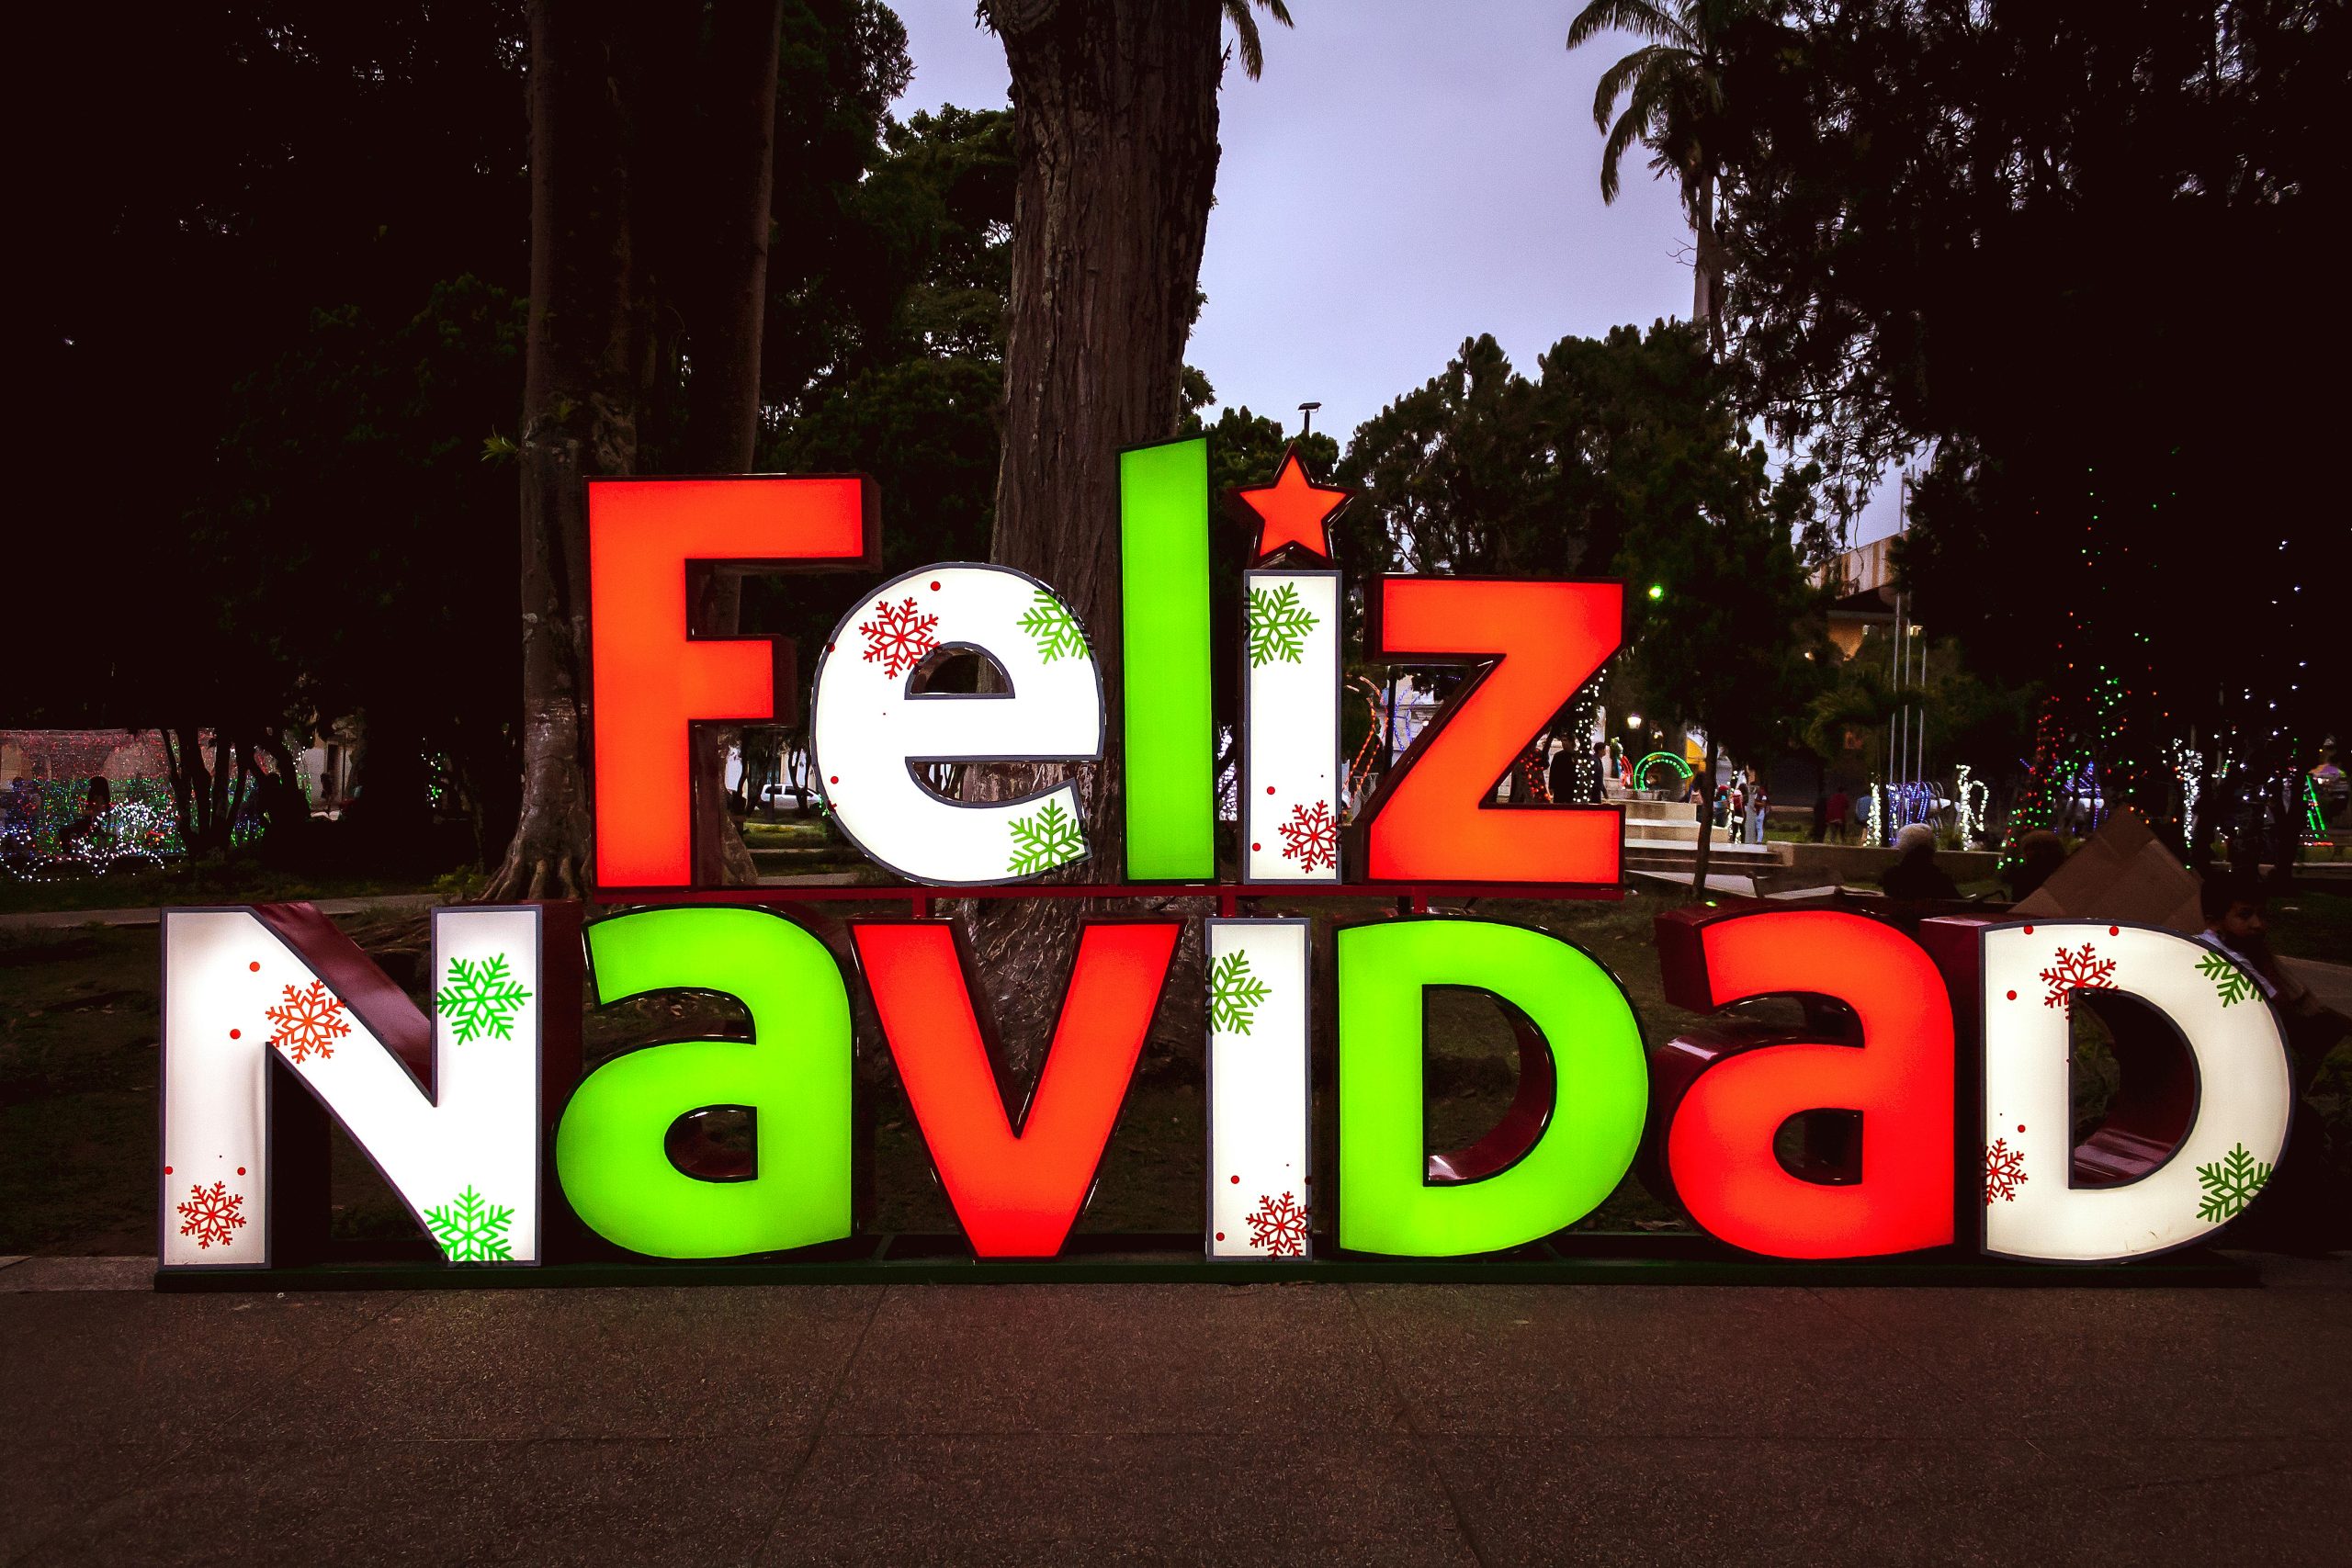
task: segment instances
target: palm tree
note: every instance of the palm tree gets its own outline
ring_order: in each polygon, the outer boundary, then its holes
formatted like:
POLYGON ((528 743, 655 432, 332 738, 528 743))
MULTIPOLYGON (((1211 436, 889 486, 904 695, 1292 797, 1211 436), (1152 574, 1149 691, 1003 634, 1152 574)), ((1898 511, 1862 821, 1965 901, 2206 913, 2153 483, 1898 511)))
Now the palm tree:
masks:
POLYGON ((1732 24, 1757 10, 1756 0, 1590 0, 1571 24, 1566 42, 1570 50, 1606 31, 1624 31, 1646 41, 1603 72, 1594 99, 1595 125, 1607 133, 1600 175, 1604 202, 1612 202, 1619 191, 1622 157, 1637 140, 1653 152, 1652 170, 1676 177, 1696 244, 1693 320, 1705 325, 1711 348, 1721 351, 1719 313, 1723 264, 1714 222, 1722 152, 1708 134, 1723 112, 1724 43, 1732 24))

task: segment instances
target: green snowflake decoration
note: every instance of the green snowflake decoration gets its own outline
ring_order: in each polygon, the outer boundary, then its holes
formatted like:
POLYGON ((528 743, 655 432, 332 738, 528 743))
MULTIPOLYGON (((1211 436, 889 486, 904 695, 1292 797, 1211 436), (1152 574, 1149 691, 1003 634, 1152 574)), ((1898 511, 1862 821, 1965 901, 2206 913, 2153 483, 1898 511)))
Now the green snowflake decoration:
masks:
POLYGON ((1088 849, 1078 824, 1057 800, 1048 800, 1040 811, 1028 817, 1013 818, 1010 824, 1014 841, 1014 852, 1010 863, 1010 874, 1018 876, 1037 874, 1084 857, 1088 849))
POLYGON ((1249 594, 1248 615, 1249 656, 1252 669, 1276 660, 1295 663, 1302 661, 1307 636, 1319 625, 1319 620, 1301 604, 1295 583, 1285 582, 1277 590, 1251 590, 1249 594))
POLYGON ((1270 995, 1270 987, 1254 976, 1245 953, 1235 952, 1216 961, 1210 975, 1212 1027, 1246 1035, 1251 1032, 1256 1010, 1270 995))
POLYGON ((1089 650, 1083 632, 1066 606, 1049 592, 1039 589, 1031 606, 1016 622, 1035 641, 1041 660, 1050 663, 1061 659, 1081 657, 1089 650))
POLYGON ((447 1258, 454 1264, 512 1260, 511 1242, 505 1233, 513 1222, 514 1209, 489 1204, 469 1184, 452 1203, 427 1209, 424 1215, 428 1227, 447 1258))
POLYGON ((511 976, 507 959, 502 955, 473 963, 461 959, 452 960, 448 984, 435 995, 435 1009, 450 1022, 457 1043, 462 1044, 485 1036, 503 1040, 511 1038, 514 1017, 533 994, 511 976))
POLYGON ((2204 1196, 2198 1209, 2199 1219, 2222 1222, 2241 1213, 2271 1177, 2272 1165, 2255 1161, 2241 1142, 2222 1160, 2195 1168, 2204 1196))
POLYGON ((2213 951, 2196 963, 2199 973, 2214 983, 2220 1001, 2225 1009, 2256 994, 2256 984, 2252 977, 2222 953, 2213 951))

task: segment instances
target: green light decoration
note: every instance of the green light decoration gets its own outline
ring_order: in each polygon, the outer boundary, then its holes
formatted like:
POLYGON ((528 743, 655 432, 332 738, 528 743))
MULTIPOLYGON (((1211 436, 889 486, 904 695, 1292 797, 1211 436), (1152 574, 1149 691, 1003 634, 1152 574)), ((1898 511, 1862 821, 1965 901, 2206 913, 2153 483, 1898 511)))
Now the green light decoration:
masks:
POLYGON ((494 955, 475 963, 459 957, 451 961, 449 981, 435 997, 435 1010, 449 1022, 455 1043, 462 1045, 479 1038, 510 1039, 514 1020, 533 994, 513 977, 506 956, 494 955))
POLYGON ((507 1233, 514 1217, 514 1209, 491 1204, 469 1184, 450 1203, 428 1208, 424 1216, 436 1244, 451 1263, 480 1263, 512 1260, 512 1242, 507 1233))
POLYGON ((1010 820, 1014 850, 1009 864, 1009 874, 1017 876, 1035 874, 1084 858, 1087 848, 1080 827, 1057 801, 1048 799, 1039 811, 1010 820))
POLYGON ((1130 449, 1120 454, 1122 659, 1127 876, 1142 880, 1208 880, 1215 875, 1214 730, 1211 701, 1206 439, 1193 438, 1130 449))
POLYGON ((1652 583, 1647 590, 1647 597, 1654 602, 1661 601, 1665 593, 1665 590, 1662 584, 1652 583))
POLYGON ((1269 987, 1254 976, 1246 953, 1237 950, 1219 958, 1212 968, 1210 1006, 1212 1028, 1245 1035, 1251 1033, 1257 1010, 1272 993, 1269 987))
POLYGON ((690 907, 643 911, 597 922, 586 932, 598 1002, 606 1005, 650 993, 687 989, 719 992, 742 1001, 752 1019, 751 1041, 689 1040, 655 1044, 628 1053, 595 1069, 580 1084, 557 1129, 557 1173, 573 1208, 592 1229, 622 1247, 656 1258, 714 1258, 797 1247, 846 1236, 851 1233, 852 1032, 847 990, 836 962, 818 938, 786 919, 757 909, 690 907), (748 1179, 706 1180, 681 1171, 665 1152, 665 1136, 680 1117, 721 1106, 749 1108, 756 1120, 755 1166, 748 1179))
POLYGON ((1032 637, 1042 660, 1050 663, 1063 658, 1082 657, 1089 649, 1083 632, 1064 604, 1053 593, 1041 588, 1036 593, 1031 606, 1015 623, 1032 637))
POLYGON ((2224 954, 2215 952, 2199 958, 2195 965, 2199 973, 2214 984, 2218 1001, 2226 1009, 2256 995, 2256 987, 2253 977, 2224 954))
POLYGON ((2199 1219, 2212 1222, 2227 1221, 2241 1213, 2267 1183, 2274 1168, 2269 1163, 2255 1161, 2242 1141, 2221 1160, 2195 1167, 2202 1195, 2198 1211, 2199 1219))
POLYGON ((1651 788, 1647 781, 1648 771, 1654 764, 1662 762, 1673 769, 1681 783, 1687 784, 1693 775, 1693 770, 1685 760, 1670 752, 1657 751, 1643 756, 1631 772, 1631 775, 1637 788, 1651 788))
POLYGON ((1604 1201, 1628 1170, 1641 1138, 1646 1109, 1647 1073, 1638 1021, 1617 982, 1587 953, 1540 931, 1471 919, 1410 919, 1344 929, 1338 933, 1339 1240, 1348 1249, 1395 1256, 1445 1257, 1499 1250, 1538 1239, 1575 1223, 1604 1201), (1518 1009, 1540 1032, 1553 1057, 1557 1091, 1551 1113, 1522 1156, 1499 1172, 1474 1181, 1437 1187, 1427 1182, 1424 1140, 1424 999, 1438 986, 1485 990, 1518 1009))
POLYGON ((1249 659, 1253 669, 1275 660, 1296 663, 1303 660, 1307 637, 1319 626, 1319 620, 1302 604, 1295 583, 1283 582, 1278 590, 1250 590, 1247 608, 1249 659))

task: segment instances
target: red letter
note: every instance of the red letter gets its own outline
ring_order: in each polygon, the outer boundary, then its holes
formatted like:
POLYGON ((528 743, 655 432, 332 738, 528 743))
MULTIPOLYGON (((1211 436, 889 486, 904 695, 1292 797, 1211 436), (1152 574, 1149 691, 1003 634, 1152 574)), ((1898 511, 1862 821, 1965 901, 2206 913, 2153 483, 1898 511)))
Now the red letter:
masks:
POLYGON ((1378 790, 1367 829, 1368 878, 1373 881, 1475 881, 1528 883, 1616 883, 1620 874, 1622 808, 1611 806, 1491 807, 1494 786, 1556 712, 1618 647, 1622 638, 1622 583, 1380 577, 1372 584, 1367 653, 1413 664, 1490 661, 1470 675, 1447 708, 1422 731, 1378 790))
POLYGON ((871 562, 875 516, 871 483, 859 477, 787 478, 748 476, 735 479, 589 480, 588 510, 596 876, 600 886, 685 886, 693 881, 689 731, 695 723, 789 721, 794 708, 789 643, 760 637, 706 640, 695 636, 689 601, 689 566, 754 565, 772 570, 850 568, 871 562))
POLYGON ((1048 1258, 1058 1252, 1090 1188, 1135 1066, 1182 928, 1177 921, 1087 922, 1054 1038, 1018 1132, 1008 1115, 993 1054, 975 1016, 951 921, 854 922, 853 940, 905 1089, 949 1199, 978 1256, 1048 1258))
POLYGON ((1953 1022, 1941 976, 1920 946, 1890 926, 1832 910, 1781 910, 1714 917, 1688 909, 1659 916, 1656 924, 1669 1001, 1705 1012, 1756 996, 1793 995, 1833 998, 1853 1010, 1860 1038, 1843 1044, 1779 1034, 1697 1030, 1654 1053, 1654 1127, 1663 1125, 1666 1176, 1683 1207, 1704 1229, 1736 1247, 1769 1256, 1814 1258, 1883 1255, 1948 1244, 1953 1239, 1953 1022), (1860 1180, 1834 1184, 1805 1180, 1785 1169, 1774 1154, 1774 1137, 1791 1116, 1838 1109, 1860 1114, 1860 1180))

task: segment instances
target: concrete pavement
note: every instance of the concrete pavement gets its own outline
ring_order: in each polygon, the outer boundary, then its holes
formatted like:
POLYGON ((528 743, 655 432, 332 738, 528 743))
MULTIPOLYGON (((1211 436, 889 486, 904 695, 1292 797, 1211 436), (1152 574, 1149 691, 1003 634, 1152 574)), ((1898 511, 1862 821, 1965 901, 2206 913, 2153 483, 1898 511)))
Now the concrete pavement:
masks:
POLYGON ((2265 1289, 2188 1291, 1283 1285, 728 1288, 170 1296, 101 1287, 105 1269, 77 1274, 84 1288, 0 1293, 0 1559, 10 1562, 437 1563, 1169 1562, 1616 1563, 2339 1562, 2352 1488, 2352 1259, 2263 1257, 2265 1289))

